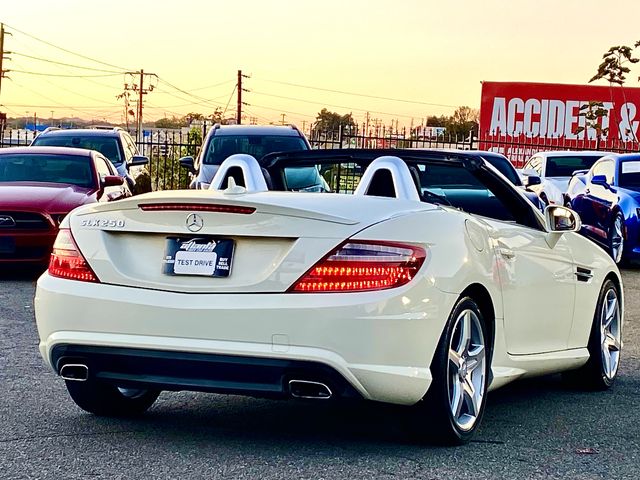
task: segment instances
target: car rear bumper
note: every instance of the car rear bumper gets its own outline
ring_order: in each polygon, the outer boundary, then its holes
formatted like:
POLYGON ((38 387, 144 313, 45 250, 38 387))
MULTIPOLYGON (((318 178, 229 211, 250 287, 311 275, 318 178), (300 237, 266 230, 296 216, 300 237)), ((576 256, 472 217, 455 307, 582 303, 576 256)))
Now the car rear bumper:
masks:
POLYGON ((83 365, 87 367, 87 377, 123 386, 143 387, 165 390, 187 390, 257 396, 272 398, 301 397, 291 386, 291 382, 300 382, 318 384, 326 387, 327 396, 303 396, 307 398, 330 399, 357 399, 363 397, 338 372, 322 363, 307 361, 185 352, 59 344, 52 349, 52 361, 59 375, 63 365, 83 365))
MULTIPOLYGON (((431 382, 430 364, 447 318, 457 298, 424 283, 415 282, 402 288, 378 292, 339 294, 184 294, 79 282, 55 278, 46 273, 38 280, 35 307, 42 356, 57 373, 58 348, 99 347, 153 351, 162 357, 170 358, 174 354, 202 354, 215 363, 221 356, 239 359, 240 365, 273 360, 288 362, 305 362, 328 369, 346 382, 362 398, 400 404, 413 404, 423 397, 431 382)), ((237 392, 244 389, 258 394, 251 381, 239 389, 207 388, 190 385, 184 374, 190 368, 186 368, 167 384, 158 381, 159 388, 186 389, 237 392)), ((136 361, 125 361, 122 373, 140 377, 146 374, 136 370, 136 361)), ((152 371, 161 372, 171 363, 158 360, 152 371)), ((281 369, 281 378, 288 378, 289 370, 281 369)), ((152 356, 144 362, 155 363, 152 356)))

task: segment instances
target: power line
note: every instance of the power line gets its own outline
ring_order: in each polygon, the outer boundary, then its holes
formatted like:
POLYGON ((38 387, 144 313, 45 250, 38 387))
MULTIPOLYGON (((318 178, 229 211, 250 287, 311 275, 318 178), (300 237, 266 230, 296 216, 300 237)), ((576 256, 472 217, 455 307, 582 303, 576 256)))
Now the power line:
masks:
POLYGON ((353 110, 357 111, 374 113, 392 116, 400 117, 413 118, 421 116, 419 115, 409 115, 394 113, 371 110, 372 109, 364 109, 347 106, 331 104, 327 104, 326 102, 319 102, 302 99, 298 98, 265 93, 256 91, 252 91, 253 94, 285 99, 290 100, 319 105, 338 108, 342 108, 353 111, 353 110))
POLYGON ((22 53, 13 51, 12 54, 28 58, 35 60, 49 63, 59 65, 80 69, 101 72, 108 73, 121 74, 122 72, 110 70, 100 69, 89 67, 80 66, 43 58, 22 53))
MULTIPOLYGON (((28 104, 14 104, 2 104, 6 107, 9 106, 19 108, 41 108, 45 109, 50 108, 58 108, 62 107, 76 110, 79 109, 93 109, 98 111, 102 109, 113 108, 121 109, 121 106, 109 105, 108 104, 102 105, 89 106, 83 105, 77 106, 79 105, 74 106, 58 104, 48 105, 36 104, 38 105, 28 104)), ((21 85, 15 84, 22 88, 29 89, 21 85)), ((33 90, 30 91, 34 92, 33 90)))
MULTIPOLYGON (((189 103, 183 106, 196 105, 205 106, 211 108, 213 103, 216 108, 223 105, 222 103, 216 102, 212 100, 206 100, 202 101, 194 101, 189 103)), ((182 96, 175 95, 174 93, 168 91, 161 88, 156 88, 157 91, 164 94, 183 101, 189 101, 182 96)))
POLYGON ((252 103, 251 106, 261 108, 268 110, 287 113, 304 117, 312 118, 315 119, 316 117, 311 115, 305 114, 298 112, 290 111, 282 109, 278 109, 271 107, 260 105, 259 105, 252 103))
POLYGON ((82 54, 69 50, 59 46, 47 41, 34 36, 15 27, 5 24, 9 28, 21 34, 40 42, 65 52, 93 62, 114 68, 121 70, 122 71, 129 69, 116 65, 110 64, 82 54))
POLYGON ((457 108, 457 105, 451 105, 434 103, 419 101, 395 98, 358 93, 325 88, 294 83, 260 78, 256 78, 263 81, 297 87, 316 90, 347 95, 392 101, 414 104, 452 108, 457 108))
POLYGON ((234 82, 235 80, 231 79, 233 80, 228 80, 212 85, 201 87, 193 88, 189 90, 193 91, 197 91, 202 90, 215 88, 224 85, 234 82))
POLYGON ((226 105, 222 114, 223 118, 228 108, 230 102, 235 92, 238 87, 238 85, 236 84, 233 89, 226 105))
POLYGON ((46 72, 37 72, 21 70, 14 70, 7 70, 11 72, 39 76, 59 77, 70 78, 88 78, 109 77, 118 76, 123 73, 100 74, 92 75, 85 75, 63 74, 57 74, 46 72))
MULTIPOLYGON (((176 86, 167 81, 162 78, 159 78, 159 81, 183 94, 188 95, 186 96, 192 97, 205 102, 209 102, 211 101, 205 97, 199 96, 200 95, 195 95, 176 86)), ((217 102, 210 102, 212 103, 219 103, 217 102)), ((217 105, 221 105, 223 104, 219 104, 217 105)))

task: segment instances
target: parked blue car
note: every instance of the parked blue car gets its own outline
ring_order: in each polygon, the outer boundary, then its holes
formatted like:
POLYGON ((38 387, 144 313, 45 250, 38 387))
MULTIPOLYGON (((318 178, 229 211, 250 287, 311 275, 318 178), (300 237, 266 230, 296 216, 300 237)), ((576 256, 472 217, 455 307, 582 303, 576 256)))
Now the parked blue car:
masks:
POLYGON ((575 172, 570 181, 567 193, 571 206, 582 217, 582 233, 602 246, 608 251, 616 263, 640 259, 640 153, 614 155, 610 154, 597 161, 589 170, 575 172))

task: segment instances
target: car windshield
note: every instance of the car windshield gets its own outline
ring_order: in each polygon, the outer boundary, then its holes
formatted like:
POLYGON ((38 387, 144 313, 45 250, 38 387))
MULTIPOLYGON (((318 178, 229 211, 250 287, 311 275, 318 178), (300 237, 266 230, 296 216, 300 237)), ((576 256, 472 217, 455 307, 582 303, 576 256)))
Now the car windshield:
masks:
POLYGON ((207 150, 205 154, 203 164, 219 165, 229 156, 234 154, 243 153, 251 155, 258 160, 270 153, 303 150, 307 150, 308 148, 302 137, 294 136, 254 135, 237 135, 230 136, 221 135, 213 137, 211 142, 209 142, 207 150))
POLYGON ((516 186, 520 186, 522 184, 520 179, 515 169, 508 159, 494 156, 487 155, 482 157, 494 167, 503 175, 516 186))
POLYGON ((577 155, 573 156, 547 156, 545 176, 548 177, 571 177, 576 170, 588 170, 601 157, 590 155, 592 156, 586 156, 577 155))
POLYGON ((85 187, 93 186, 94 180, 89 157, 83 156, 52 154, 6 154, 0 156, 0 182, 35 182, 69 184, 85 187))
POLYGON ((36 138, 32 144, 34 146, 55 146, 87 149, 91 150, 95 150, 101 153, 115 165, 119 165, 123 162, 120 152, 117 139, 113 137, 90 135, 43 135, 36 138))
POLYGON ((620 187, 633 189, 635 190, 640 189, 640 160, 635 160, 633 161, 626 161, 621 164, 620 176, 619 179, 618 184, 620 187))

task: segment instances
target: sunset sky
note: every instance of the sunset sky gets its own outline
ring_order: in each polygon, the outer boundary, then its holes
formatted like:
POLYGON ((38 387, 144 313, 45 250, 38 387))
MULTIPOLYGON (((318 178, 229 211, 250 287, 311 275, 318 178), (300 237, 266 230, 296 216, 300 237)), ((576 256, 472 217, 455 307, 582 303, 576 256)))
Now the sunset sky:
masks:
MULTIPOLYGON (((145 97, 144 120, 196 112, 211 114, 218 105, 230 115, 236 109, 234 87, 238 68, 251 77, 245 80, 245 115, 258 118, 259 123, 284 120, 307 126, 323 107, 342 114, 351 113, 360 124, 367 113, 387 124, 396 119, 402 125, 419 124, 426 115, 450 114, 460 104, 479 108, 481 80, 586 83, 594 73, 603 53, 612 45, 631 44, 640 38, 640 1, 618 0, 610 5, 598 0, 476 1, 363 0, 311 2, 282 0, 208 1, 171 2, 164 0, 121 1, 52 0, 0 0, 0 20, 12 35, 5 38, 5 49, 13 52, 3 68, 12 70, 1 83, 0 110, 14 117, 37 114, 39 118, 74 116, 118 122, 123 118, 123 102, 115 98, 123 89, 127 71, 144 70, 158 75, 155 89, 145 97)), ((635 72, 629 78, 629 85, 639 86, 635 72)))

